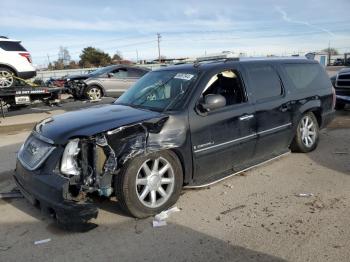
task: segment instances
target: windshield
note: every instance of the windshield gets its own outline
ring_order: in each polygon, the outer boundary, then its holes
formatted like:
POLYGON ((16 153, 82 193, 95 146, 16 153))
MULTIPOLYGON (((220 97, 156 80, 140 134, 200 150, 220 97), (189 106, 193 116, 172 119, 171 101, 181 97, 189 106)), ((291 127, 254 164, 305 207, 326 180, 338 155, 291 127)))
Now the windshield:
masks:
POLYGON ((181 103, 185 95, 194 81, 197 79, 197 74, 192 72, 166 71, 153 71, 144 76, 132 87, 116 100, 115 104, 123 104, 138 107, 142 107, 153 110, 158 111, 175 110, 181 103))
POLYGON ((104 67, 96 70, 90 73, 89 72, 89 76, 97 76, 101 75, 110 71, 112 67, 110 66, 106 67, 104 67))

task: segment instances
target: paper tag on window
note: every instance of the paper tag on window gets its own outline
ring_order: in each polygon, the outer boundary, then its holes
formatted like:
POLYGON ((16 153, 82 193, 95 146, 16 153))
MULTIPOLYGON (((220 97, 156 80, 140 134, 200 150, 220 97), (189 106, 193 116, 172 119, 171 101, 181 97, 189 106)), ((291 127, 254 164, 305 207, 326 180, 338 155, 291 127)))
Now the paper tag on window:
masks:
POLYGON ((194 75, 190 74, 181 73, 177 73, 174 78, 176 79, 180 79, 188 81, 192 79, 194 75))

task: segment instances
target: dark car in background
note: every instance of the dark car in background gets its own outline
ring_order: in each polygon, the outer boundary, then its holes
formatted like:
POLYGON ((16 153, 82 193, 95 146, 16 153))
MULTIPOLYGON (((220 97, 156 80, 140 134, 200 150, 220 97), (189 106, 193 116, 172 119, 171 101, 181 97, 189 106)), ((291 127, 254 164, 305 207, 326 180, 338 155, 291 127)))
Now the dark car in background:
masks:
POLYGON ((331 81, 336 92, 336 104, 335 109, 340 110, 344 109, 347 104, 350 104, 350 68, 342 68, 337 74, 337 75, 331 77, 331 81))
POLYGON ((204 187, 291 151, 307 153, 317 148, 320 137, 319 131, 333 119, 335 98, 331 83, 324 69, 318 62, 304 59, 228 59, 223 60, 180 65, 159 69, 148 73, 112 104, 97 106, 48 118, 37 125, 19 151, 14 178, 23 195, 33 203, 48 211, 62 223, 75 223, 84 222, 97 216, 98 210, 90 198, 92 193, 105 197, 116 196, 120 206, 132 216, 141 218, 153 215, 172 206, 178 199, 183 187, 204 187))
POLYGON ((119 96, 124 92, 131 86, 141 77, 145 74, 151 70, 148 69, 134 66, 118 65, 112 65, 110 66, 104 67, 96 70, 88 74, 83 75, 69 76, 66 79, 66 87, 71 94, 76 98, 85 98, 91 100, 97 100, 104 96, 110 96, 115 97, 119 96))

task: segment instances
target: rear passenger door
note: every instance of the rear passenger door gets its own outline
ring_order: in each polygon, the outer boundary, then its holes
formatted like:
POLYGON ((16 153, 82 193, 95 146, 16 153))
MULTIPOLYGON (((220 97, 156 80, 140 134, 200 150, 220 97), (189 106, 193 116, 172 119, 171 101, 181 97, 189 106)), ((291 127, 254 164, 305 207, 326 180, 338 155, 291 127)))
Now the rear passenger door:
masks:
POLYGON ((287 98, 287 91, 284 87, 282 80, 279 73, 279 68, 272 64, 255 62, 256 63, 248 63, 244 65, 248 78, 248 83, 252 92, 252 96, 254 100, 255 108, 255 115, 257 127, 257 143, 255 151, 255 158, 263 160, 278 155, 287 151, 289 146, 292 135, 292 116, 291 105, 287 98))

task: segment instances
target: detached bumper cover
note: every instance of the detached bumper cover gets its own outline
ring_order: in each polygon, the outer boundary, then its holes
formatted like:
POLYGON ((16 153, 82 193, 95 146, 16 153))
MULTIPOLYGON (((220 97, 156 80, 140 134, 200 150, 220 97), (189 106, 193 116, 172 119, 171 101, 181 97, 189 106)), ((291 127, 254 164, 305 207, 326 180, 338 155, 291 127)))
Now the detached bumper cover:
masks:
POLYGON ((98 212, 97 208, 93 203, 83 202, 76 202, 65 199, 64 197, 68 189, 68 180, 55 174, 36 174, 25 169, 19 161, 17 161, 16 169, 14 179, 19 189, 27 200, 33 204, 33 205, 40 204, 40 208, 45 211, 50 212, 54 211, 58 222, 67 225, 85 223, 89 220, 97 217, 98 212))

